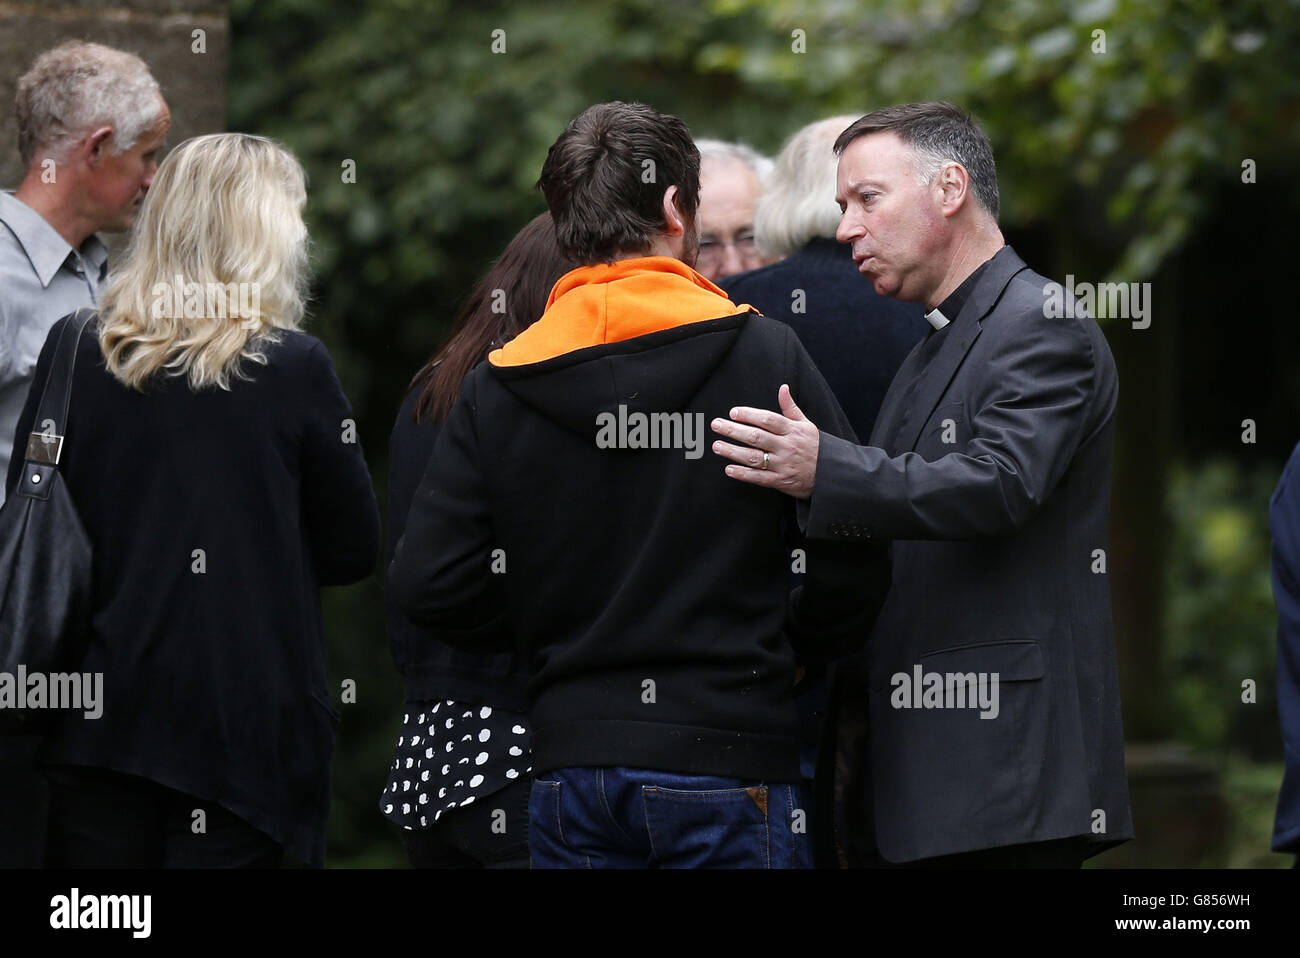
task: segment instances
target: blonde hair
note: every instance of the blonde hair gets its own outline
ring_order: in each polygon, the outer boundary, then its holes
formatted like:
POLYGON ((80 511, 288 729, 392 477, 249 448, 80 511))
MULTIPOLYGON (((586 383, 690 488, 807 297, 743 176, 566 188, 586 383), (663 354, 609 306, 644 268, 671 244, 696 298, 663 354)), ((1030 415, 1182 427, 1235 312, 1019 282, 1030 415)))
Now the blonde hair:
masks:
POLYGON ((229 390, 231 377, 247 378, 240 368, 242 360, 266 364, 260 347, 277 339, 277 330, 298 328, 304 314, 309 246, 301 212, 306 200, 305 173, 289 151, 265 138, 234 133, 199 136, 182 142, 161 164, 143 203, 123 261, 115 271, 100 301, 99 343, 109 372, 127 387, 141 391, 156 373, 187 377, 191 390, 215 387, 229 390), (206 298, 190 296, 194 290, 207 292, 206 298))
POLYGON ((857 114, 833 117, 804 126, 790 138, 780 152, 756 205, 754 223, 756 241, 763 249, 779 257, 792 255, 814 238, 834 238, 841 216, 835 201, 838 160, 832 149, 839 134, 859 118, 857 114))
POLYGON ((112 148, 117 155, 130 149, 158 122, 162 109, 159 87, 143 60, 133 54, 95 43, 68 41, 39 55, 17 84, 15 108, 20 156, 26 168, 45 153, 60 159, 71 144, 101 125, 113 126, 112 148))

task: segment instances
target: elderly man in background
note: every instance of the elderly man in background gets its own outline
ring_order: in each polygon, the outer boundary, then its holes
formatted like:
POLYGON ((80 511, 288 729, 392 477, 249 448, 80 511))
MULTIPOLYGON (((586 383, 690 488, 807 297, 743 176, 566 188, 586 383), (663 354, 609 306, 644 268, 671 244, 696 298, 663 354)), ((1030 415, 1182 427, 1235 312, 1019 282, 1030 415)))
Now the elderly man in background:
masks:
POLYGON ((754 219, 756 204, 766 178, 772 167, 772 161, 745 145, 712 139, 702 139, 695 142, 700 154, 700 198, 698 212, 701 234, 701 242, 696 267, 699 273, 714 282, 731 275, 756 268, 770 261, 755 242, 754 219))
MULTIPOLYGON (((19 152, 27 172, 15 192, 0 192, 0 475, 6 473, 15 429, 47 331, 57 320, 81 307, 94 306, 106 278, 108 250, 95 233, 129 230, 157 168, 158 156, 170 127, 170 112, 146 64, 134 55, 97 44, 71 41, 41 54, 18 83, 15 104, 19 152)), ((44 850, 44 782, 33 772, 31 759, 37 739, 26 736, 0 741, 0 867, 38 867, 44 850)))

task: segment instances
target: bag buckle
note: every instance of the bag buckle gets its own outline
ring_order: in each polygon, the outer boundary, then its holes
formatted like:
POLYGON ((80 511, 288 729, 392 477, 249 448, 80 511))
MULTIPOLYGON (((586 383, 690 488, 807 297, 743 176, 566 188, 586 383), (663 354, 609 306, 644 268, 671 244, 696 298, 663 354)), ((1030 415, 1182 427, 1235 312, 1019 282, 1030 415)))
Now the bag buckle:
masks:
POLYGON ((64 437, 60 435, 56 435, 39 432, 32 432, 29 437, 26 454, 26 460, 33 462, 57 466, 60 460, 64 437))

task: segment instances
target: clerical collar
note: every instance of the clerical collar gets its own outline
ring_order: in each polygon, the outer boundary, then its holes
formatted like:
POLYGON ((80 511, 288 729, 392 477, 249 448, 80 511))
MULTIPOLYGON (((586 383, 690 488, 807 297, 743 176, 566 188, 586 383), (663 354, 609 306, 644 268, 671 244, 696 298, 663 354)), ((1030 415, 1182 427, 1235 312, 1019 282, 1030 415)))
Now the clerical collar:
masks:
POLYGON ((936 330, 942 329, 957 318, 962 308, 970 296, 980 276, 984 272, 992 258, 978 267, 936 308, 925 313, 924 318, 936 330))

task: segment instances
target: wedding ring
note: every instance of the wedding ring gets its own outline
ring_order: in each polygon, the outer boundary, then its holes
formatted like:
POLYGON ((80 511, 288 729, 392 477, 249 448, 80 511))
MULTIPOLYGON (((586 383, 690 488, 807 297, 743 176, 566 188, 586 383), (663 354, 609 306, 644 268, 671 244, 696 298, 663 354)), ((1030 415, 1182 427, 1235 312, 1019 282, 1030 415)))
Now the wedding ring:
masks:
POLYGON ((762 470, 768 470, 770 461, 769 454, 765 452, 763 455, 761 464, 759 468, 762 470))

